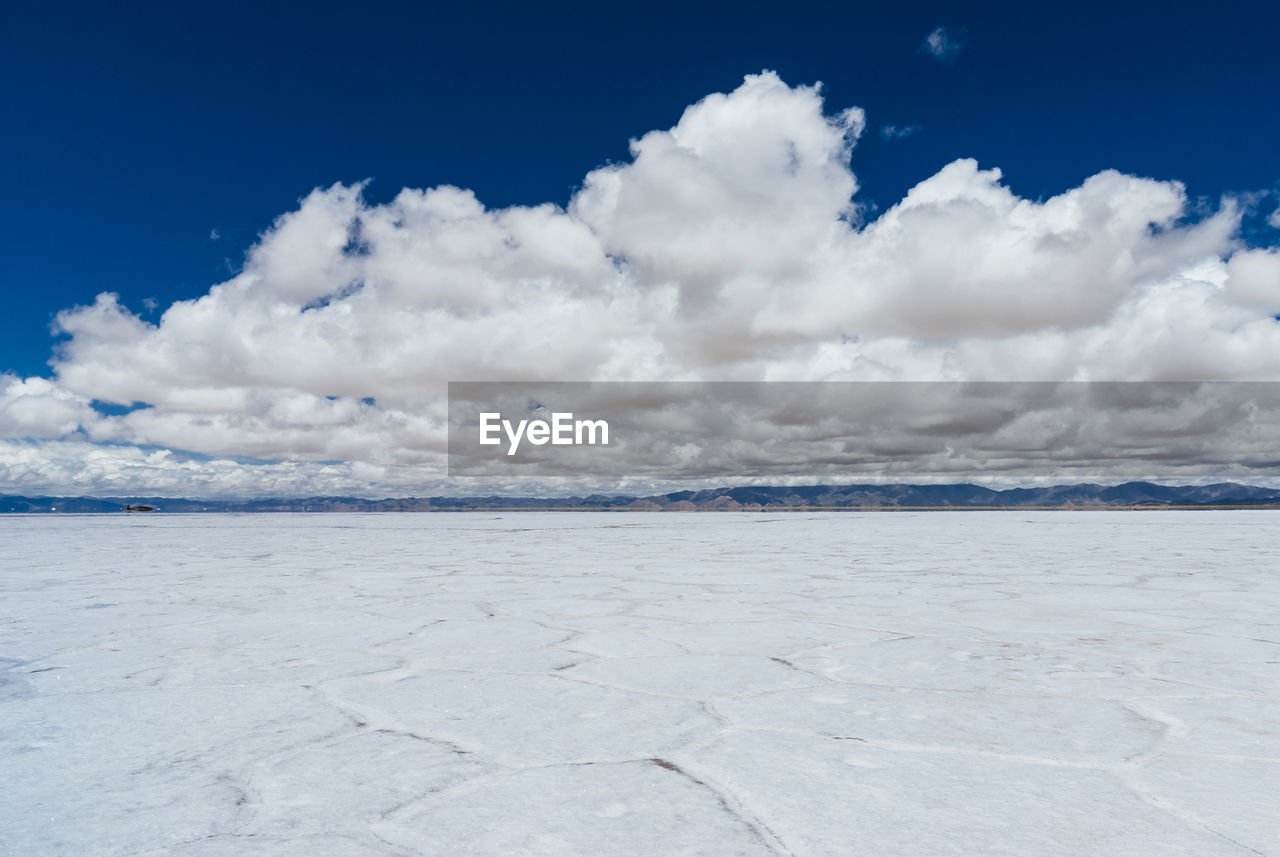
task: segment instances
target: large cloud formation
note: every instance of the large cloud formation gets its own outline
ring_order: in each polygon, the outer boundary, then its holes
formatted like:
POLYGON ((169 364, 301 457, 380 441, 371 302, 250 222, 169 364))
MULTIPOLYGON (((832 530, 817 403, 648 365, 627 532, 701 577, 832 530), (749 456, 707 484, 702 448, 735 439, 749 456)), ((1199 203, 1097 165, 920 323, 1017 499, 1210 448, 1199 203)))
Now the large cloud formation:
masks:
POLYGON ((238 275, 195 300, 176 302, 152 325, 106 294, 57 316, 66 340, 55 355, 53 379, 0 377, 0 486, 6 489, 75 487, 87 494, 159 486, 171 493, 396 492, 441 485, 445 383, 450 380, 1086 380, 1280 380, 1280 253, 1246 246, 1240 237, 1241 206, 1228 199, 1210 214, 1198 214, 1181 185, 1107 171, 1047 201, 1021 199, 1001 183, 1001 173, 964 158, 951 163, 871 222, 864 222, 850 157, 865 121, 857 107, 827 115, 818 87, 791 87, 768 71, 689 107, 675 127, 632 140, 631 160, 590 172, 566 208, 548 204, 492 210, 461 188, 405 189, 389 204, 366 204, 359 185, 316 189, 262 235, 238 275), (89 475, 74 466, 86 447, 111 460, 89 475), (90 400, 134 407, 128 414, 98 414, 90 400))

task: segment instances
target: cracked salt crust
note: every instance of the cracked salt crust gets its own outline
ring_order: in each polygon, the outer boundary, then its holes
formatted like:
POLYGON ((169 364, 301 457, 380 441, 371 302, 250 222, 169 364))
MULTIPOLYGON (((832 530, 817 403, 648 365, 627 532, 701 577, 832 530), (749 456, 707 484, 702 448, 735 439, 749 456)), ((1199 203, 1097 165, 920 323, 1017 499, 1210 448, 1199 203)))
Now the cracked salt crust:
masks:
POLYGON ((632 515, 548 514, 0 517, 0 771, 0 855, 341 855, 936 855, 1280 855, 1280 576, 1280 515, 1246 512, 632 515))

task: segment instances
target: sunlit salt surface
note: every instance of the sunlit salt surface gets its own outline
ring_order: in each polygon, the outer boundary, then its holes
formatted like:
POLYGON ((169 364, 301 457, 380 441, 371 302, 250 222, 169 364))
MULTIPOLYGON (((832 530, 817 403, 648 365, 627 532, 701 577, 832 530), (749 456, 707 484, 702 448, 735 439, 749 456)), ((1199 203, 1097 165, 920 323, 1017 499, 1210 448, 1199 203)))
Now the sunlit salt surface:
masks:
POLYGON ((488 514, 0 516, 0 855, 92 855, 550 855, 922 855, 1280 855, 1280 513, 1226 511, 750 514, 488 514))

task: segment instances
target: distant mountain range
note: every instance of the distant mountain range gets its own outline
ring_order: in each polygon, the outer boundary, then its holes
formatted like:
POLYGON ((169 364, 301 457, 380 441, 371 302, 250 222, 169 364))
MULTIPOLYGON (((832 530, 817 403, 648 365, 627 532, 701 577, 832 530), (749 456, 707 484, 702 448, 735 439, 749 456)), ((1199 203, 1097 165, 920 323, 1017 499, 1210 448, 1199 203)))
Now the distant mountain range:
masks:
POLYGON ((1200 486, 1168 486, 1145 482, 1131 482, 1118 485, 1081 484, 995 490, 971 484, 931 485, 823 485, 796 487, 738 487, 676 492, 649 496, 601 495, 542 498, 498 496, 400 498, 377 500, 348 497, 317 497, 292 499, 208 500, 151 497, 89 498, 0 496, 0 513, 99 513, 124 511, 124 507, 154 507, 156 512, 180 513, 461 511, 474 510, 649 510, 653 511, 831 509, 989 508, 1186 507, 1280 507, 1280 489, 1225 483, 1200 486))

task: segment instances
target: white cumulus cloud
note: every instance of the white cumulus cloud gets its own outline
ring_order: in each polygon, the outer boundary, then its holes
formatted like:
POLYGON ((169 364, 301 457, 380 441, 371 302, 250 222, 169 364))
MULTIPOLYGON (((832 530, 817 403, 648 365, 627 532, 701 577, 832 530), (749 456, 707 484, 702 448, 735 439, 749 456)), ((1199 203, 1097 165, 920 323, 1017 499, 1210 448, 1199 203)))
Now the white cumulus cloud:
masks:
POLYGON ((399 490, 443 477, 445 383, 453 380, 1278 379, 1280 374, 1280 257, 1272 250, 1245 247, 1240 237, 1240 207, 1228 199, 1206 217, 1193 212, 1181 184, 1106 171, 1048 200, 1023 199, 1005 186, 1000 170, 962 158, 925 179, 873 221, 863 223, 851 158, 866 121, 858 108, 827 112, 818 87, 792 87, 768 71, 689 107, 676 125, 632 140, 630 160, 592 170, 569 202, 492 209, 462 188, 405 189, 384 205, 367 203, 358 184, 317 188, 275 221, 249 252, 240 273, 198 298, 174 303, 153 323, 128 311, 109 292, 57 316, 62 334, 51 379, 0 378, 0 436, 9 437, 3 490, 24 484, 24 466, 46 483, 109 485, 73 472, 69 450, 100 448, 138 485, 148 473, 179 494, 214 489, 247 493, 349 491, 362 473, 370 485, 399 490), (281 461, 280 466, 217 465, 202 457, 136 458, 128 451, 156 447, 224 457, 245 456, 281 461), (95 413, 89 400, 146 405, 116 417, 95 413))
POLYGON ((37 377, 22 379, 12 375, 0 374, 0 438, 59 438, 78 432, 83 424, 92 424, 97 418, 88 398, 73 393, 47 379, 37 377))

